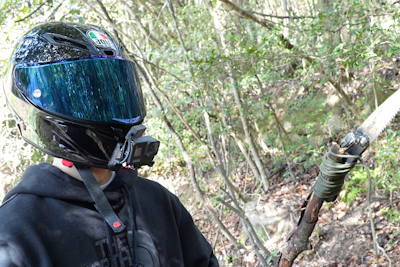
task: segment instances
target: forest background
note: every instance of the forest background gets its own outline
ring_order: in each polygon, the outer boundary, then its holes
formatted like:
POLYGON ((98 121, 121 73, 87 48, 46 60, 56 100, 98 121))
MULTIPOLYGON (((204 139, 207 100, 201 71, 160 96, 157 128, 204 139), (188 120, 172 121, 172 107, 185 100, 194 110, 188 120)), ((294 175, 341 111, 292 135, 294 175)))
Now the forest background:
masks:
MULTIPOLYGON (((196 223, 211 243, 222 266, 268 266, 280 249, 286 235, 294 228, 303 201, 307 198, 322 159, 332 141, 339 142, 349 131, 354 129, 385 99, 399 88, 398 70, 400 42, 400 1, 335 0, 270 0, 264 1, 142 0, 0 0, 0 76, 4 76, 6 65, 19 37, 32 26, 45 21, 59 21, 89 23, 99 25, 107 29, 121 40, 137 63, 147 106, 146 125, 150 134, 162 142, 154 167, 141 169, 142 175, 158 181, 177 194, 192 214, 196 223)), ((371 148, 365 158, 373 179, 372 194, 379 201, 375 203, 375 214, 362 211, 357 224, 353 224, 357 238, 363 237, 363 247, 346 234, 336 250, 332 221, 354 220, 357 208, 364 205, 367 188, 367 173, 361 164, 351 172, 338 200, 323 207, 320 223, 312 237, 315 248, 300 255, 294 266, 389 266, 400 264, 395 249, 400 231, 397 204, 399 186, 398 165, 399 132, 396 118, 389 128, 371 148), (376 223, 385 222, 377 235, 385 238, 378 253, 372 253, 371 230, 368 226, 366 216, 372 216, 376 223)), ((19 137, 13 117, 8 110, 2 93, 0 103, 1 136, 0 165, 0 199, 15 185, 24 169, 32 164, 52 159, 26 144, 19 137)))

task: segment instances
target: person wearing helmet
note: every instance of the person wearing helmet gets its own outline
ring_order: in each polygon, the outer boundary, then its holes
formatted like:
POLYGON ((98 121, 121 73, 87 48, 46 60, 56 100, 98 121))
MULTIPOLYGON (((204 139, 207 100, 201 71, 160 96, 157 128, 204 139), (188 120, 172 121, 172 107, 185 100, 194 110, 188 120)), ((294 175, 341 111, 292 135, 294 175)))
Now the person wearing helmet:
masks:
POLYGON ((43 163, 27 168, 18 185, 7 194, 0 208, 0 266, 48 266, 67 267, 141 266, 146 267, 175 266, 219 266, 211 247, 195 225, 189 213, 175 196, 159 184, 138 176, 137 169, 144 165, 152 165, 160 143, 150 136, 144 136, 145 127, 142 125, 146 112, 135 63, 129 58, 122 45, 105 30, 97 26, 71 23, 51 22, 38 25, 26 33, 19 41, 9 63, 4 85, 7 104, 14 115, 21 135, 25 141, 55 158, 53 164, 43 163))

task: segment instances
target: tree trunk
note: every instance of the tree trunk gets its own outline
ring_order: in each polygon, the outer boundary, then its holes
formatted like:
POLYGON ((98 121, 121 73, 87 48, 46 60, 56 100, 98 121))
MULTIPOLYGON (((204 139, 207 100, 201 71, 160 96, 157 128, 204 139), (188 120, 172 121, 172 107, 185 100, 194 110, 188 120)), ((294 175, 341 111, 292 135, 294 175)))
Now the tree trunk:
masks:
MULTIPOLYGON (((265 190, 269 189, 270 184, 261 159, 259 155, 256 147, 251 136, 250 131, 247 120, 247 118, 244 112, 244 108, 242 104, 240 93, 237 87, 234 73, 233 73, 231 64, 228 61, 226 68, 226 70, 228 73, 231 88, 239 114, 239 115, 246 140, 257 167, 261 176, 262 183, 265 190)), ((227 57, 230 56, 226 53, 228 52, 228 48, 226 44, 225 39, 223 35, 224 30, 221 26, 219 19, 214 11, 213 12, 210 7, 210 11, 213 17, 214 24, 216 29, 220 34, 221 43, 227 57)))
POLYGON ((234 188, 229 180, 223 165, 222 160, 217 150, 216 145, 214 141, 210 123, 209 115, 205 111, 204 116, 209 137, 209 139, 214 150, 214 154, 215 154, 218 160, 218 167, 223 177, 229 192, 229 195, 232 201, 235 205, 235 207, 232 206, 220 199, 219 200, 237 214, 240 218, 242 222, 245 227, 244 228, 250 239, 253 249, 259 257, 261 262, 264 267, 268 267, 263 255, 258 251, 261 250, 265 253, 265 257, 269 257, 270 253, 264 246, 258 237, 251 223, 239 205, 235 196, 234 192, 234 188))

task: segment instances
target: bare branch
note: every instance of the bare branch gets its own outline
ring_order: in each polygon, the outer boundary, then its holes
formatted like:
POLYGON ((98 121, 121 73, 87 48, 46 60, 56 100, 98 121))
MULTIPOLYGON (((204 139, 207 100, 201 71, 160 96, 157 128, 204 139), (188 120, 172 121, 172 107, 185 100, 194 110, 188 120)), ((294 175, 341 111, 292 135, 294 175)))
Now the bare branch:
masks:
POLYGON ((156 12, 149 7, 143 0, 138 0, 138 1, 147 11, 151 13, 156 17, 158 16, 156 12))
POLYGON ((188 52, 183 39, 175 14, 172 2, 171 0, 167 0, 168 7, 172 16, 176 28, 178 33, 179 39, 181 43, 182 49, 183 47, 186 63, 188 64, 190 73, 191 73, 191 76, 194 77, 194 75, 190 61, 188 56, 188 52))
POLYGON ((129 13, 133 18, 137 24, 137 25, 142 33, 155 45, 159 48, 161 48, 162 44, 156 39, 154 38, 150 32, 148 32, 137 15, 136 14, 132 7, 129 6, 126 1, 122 0, 121 0, 124 5, 127 9, 129 13))
POLYGON ((16 21, 14 22, 20 22, 25 20, 30 17, 35 13, 47 3, 51 0, 48 0, 46 1, 41 4, 33 11, 28 15, 23 18, 16 21))
POLYGON ((58 6, 54 8, 52 12, 48 17, 46 20, 47 21, 51 20, 53 19, 55 14, 62 5, 64 2, 63 0, 58 6))
MULTIPOLYGON (((275 28, 274 24, 270 21, 265 20, 263 21, 254 16, 253 14, 247 11, 242 9, 233 3, 228 0, 218 0, 220 1, 243 17, 248 19, 270 30, 272 30, 275 28)), ((294 48, 294 45, 290 43, 290 42, 286 37, 281 34, 280 33, 279 37, 284 47, 290 50, 294 48)))
MULTIPOLYGON (((162 10, 158 14, 153 10, 142 0, 138 0, 141 5, 150 13, 156 18, 157 18, 157 21, 163 29, 166 35, 176 42, 178 42, 176 39, 175 35, 174 37, 173 35, 168 28, 160 19, 161 12, 162 10)), ((156 22, 155 24, 157 24, 156 22)))
MULTIPOLYGON (((98 3, 101 8, 103 12, 106 17, 107 21, 113 23, 113 21, 109 15, 107 10, 101 1, 102 0, 96 0, 97 4, 98 3)), ((119 37, 117 31, 114 29, 113 28, 113 32, 115 36, 119 39, 119 37)))
POLYGON ((270 30, 272 30, 274 27, 271 22, 268 21, 264 22, 255 17, 254 15, 247 11, 242 9, 235 4, 231 2, 228 0, 218 0, 222 2, 228 7, 243 17, 251 20, 264 27, 266 27, 270 30))
POLYGON ((299 16, 295 15, 291 16, 281 16, 266 14, 261 13, 253 11, 247 11, 254 14, 259 15, 264 17, 268 17, 282 19, 305 19, 309 18, 313 19, 316 17, 312 16, 299 16))

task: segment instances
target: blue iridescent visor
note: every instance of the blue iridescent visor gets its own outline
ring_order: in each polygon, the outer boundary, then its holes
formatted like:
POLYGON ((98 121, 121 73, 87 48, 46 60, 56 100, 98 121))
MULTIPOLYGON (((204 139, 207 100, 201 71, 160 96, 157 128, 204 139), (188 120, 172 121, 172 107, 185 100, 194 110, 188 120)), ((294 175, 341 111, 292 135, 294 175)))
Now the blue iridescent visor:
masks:
POLYGON ((36 105, 46 110, 58 113, 70 117, 92 121, 105 122, 112 122, 135 123, 145 117, 145 108, 139 81, 136 72, 134 63, 128 60, 113 58, 97 58, 63 62, 36 66, 17 66, 15 70, 15 80, 18 87, 27 98, 36 105))

